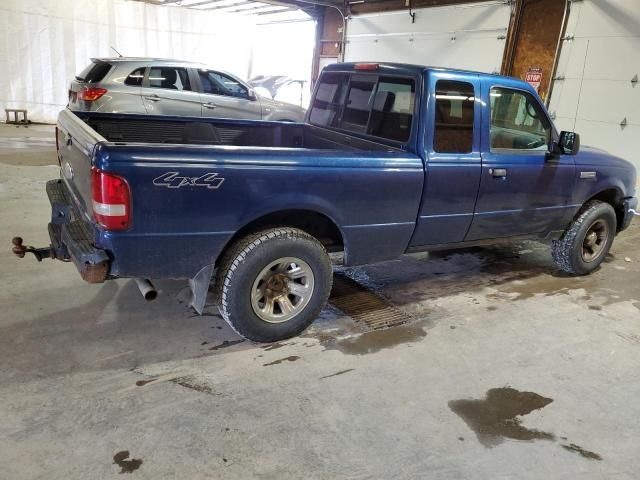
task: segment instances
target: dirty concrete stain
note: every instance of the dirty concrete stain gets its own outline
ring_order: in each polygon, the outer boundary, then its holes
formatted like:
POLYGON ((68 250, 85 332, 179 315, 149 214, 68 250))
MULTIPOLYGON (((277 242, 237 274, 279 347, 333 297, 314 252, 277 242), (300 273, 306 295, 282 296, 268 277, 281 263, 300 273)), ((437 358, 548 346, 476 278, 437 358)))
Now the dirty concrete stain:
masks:
POLYGON ((212 395, 218 395, 211 386, 193 376, 183 376, 175 378, 168 380, 171 382, 178 385, 195 391, 212 395))
POLYGON ((320 377, 320 379, 324 379, 337 376, 342 375, 349 372, 354 371, 354 370, 355 369, 352 368, 348 369, 342 370, 332 374, 320 377))
POLYGON ((210 348, 209 349, 210 351, 214 351, 219 350, 225 348, 231 347, 238 344, 242 343, 246 340, 238 340, 230 341, 226 340, 221 343, 210 348))
POLYGON ((261 347, 263 350, 268 351, 275 350, 284 347, 289 344, 280 342, 276 342, 265 346, 261 347))
POLYGON ((407 344, 419 341, 428 335, 424 326, 417 324, 406 324, 379 330, 375 330, 356 335, 343 338, 332 338, 322 343, 326 350, 337 350, 345 354, 360 355, 374 353, 384 349, 392 348, 402 344, 407 344))
POLYGON ((561 446, 565 449, 574 453, 577 453, 584 457, 588 459, 600 461, 602 460, 602 457, 598 454, 594 452, 586 450, 578 445, 571 443, 569 444, 564 444, 561 446))
POLYGON ((525 415, 545 407, 554 400, 544 397, 532 392, 523 392, 509 387, 489 389, 484 399, 462 399, 449 402, 449 406, 453 412, 462 418, 469 428, 473 430, 481 444, 487 448, 491 448, 503 442, 505 438, 528 441, 539 440, 554 440, 555 436, 551 433, 527 428, 521 425, 521 420, 517 417, 525 415))
POLYGON ((151 378, 153 379, 145 380, 140 380, 136 381, 135 385, 141 387, 146 385, 157 380, 157 378, 151 378))
POLYGON ((121 451, 115 454, 113 458, 113 463, 118 465, 121 469, 119 473, 121 474, 126 473, 131 473, 139 468, 142 464, 144 460, 132 458, 128 460, 130 453, 127 449, 126 451, 121 451))
POLYGON ((300 357, 298 356, 290 356, 268 363, 267 363, 262 366, 269 366, 276 365, 280 364, 284 362, 293 362, 300 359, 300 357))

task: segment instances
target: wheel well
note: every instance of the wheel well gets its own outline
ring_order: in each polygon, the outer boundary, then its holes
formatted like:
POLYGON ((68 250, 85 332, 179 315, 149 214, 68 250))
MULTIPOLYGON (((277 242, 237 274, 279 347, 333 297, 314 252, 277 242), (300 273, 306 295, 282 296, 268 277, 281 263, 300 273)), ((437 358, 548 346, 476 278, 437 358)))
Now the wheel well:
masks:
POLYGON ((616 214, 617 220, 617 224, 619 227, 623 223, 625 214, 623 200, 623 195, 621 191, 615 188, 611 188, 600 192, 589 199, 586 203, 593 200, 598 200, 611 205, 614 209, 616 214))
POLYGON ((295 209, 270 213, 254 220, 237 231, 227 243, 218 258, 217 264, 229 247, 234 244, 237 240, 255 232, 269 228, 280 227, 294 227, 304 231, 319 240, 329 252, 341 251, 345 248, 341 231, 333 221, 325 215, 311 210, 295 209))

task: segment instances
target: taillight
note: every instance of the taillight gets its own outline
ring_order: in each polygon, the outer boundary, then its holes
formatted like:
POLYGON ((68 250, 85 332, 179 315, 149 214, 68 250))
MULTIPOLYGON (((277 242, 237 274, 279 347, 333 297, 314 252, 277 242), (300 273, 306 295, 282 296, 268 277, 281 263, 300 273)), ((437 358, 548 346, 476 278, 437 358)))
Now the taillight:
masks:
POLYGON ((119 176, 104 172, 94 167, 92 170, 92 199, 94 217, 97 223, 108 230, 124 230, 130 227, 131 221, 131 198, 129 186, 125 179, 119 176))
POLYGON ((78 92, 78 99, 86 101, 94 101, 98 99, 107 93, 107 89, 101 88, 88 87, 83 89, 78 92))

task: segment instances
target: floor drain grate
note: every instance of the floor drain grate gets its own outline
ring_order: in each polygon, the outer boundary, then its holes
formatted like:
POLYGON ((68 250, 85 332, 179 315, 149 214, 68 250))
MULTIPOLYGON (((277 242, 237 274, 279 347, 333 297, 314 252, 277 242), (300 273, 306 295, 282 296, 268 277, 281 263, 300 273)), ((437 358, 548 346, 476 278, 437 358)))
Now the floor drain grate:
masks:
POLYGON ((332 304, 357 322, 375 330, 408 323, 413 319, 410 315, 391 305, 383 298, 371 291, 352 279, 341 274, 334 274, 333 287, 330 298, 332 304))

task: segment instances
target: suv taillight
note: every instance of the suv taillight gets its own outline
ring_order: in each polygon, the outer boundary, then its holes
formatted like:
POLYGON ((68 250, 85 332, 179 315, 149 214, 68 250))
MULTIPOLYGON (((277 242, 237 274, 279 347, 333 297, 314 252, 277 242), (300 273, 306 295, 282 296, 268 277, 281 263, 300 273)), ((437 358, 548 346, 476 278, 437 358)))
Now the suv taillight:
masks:
POLYGON ((122 177, 101 171, 94 167, 92 170, 92 194, 93 214, 97 223, 108 230, 124 230, 129 228, 131 223, 131 196, 129 186, 126 180, 122 177))
POLYGON ((105 94, 106 94, 108 89, 91 87, 88 87, 83 89, 78 92, 78 99, 86 101, 93 101, 97 100, 105 94))

